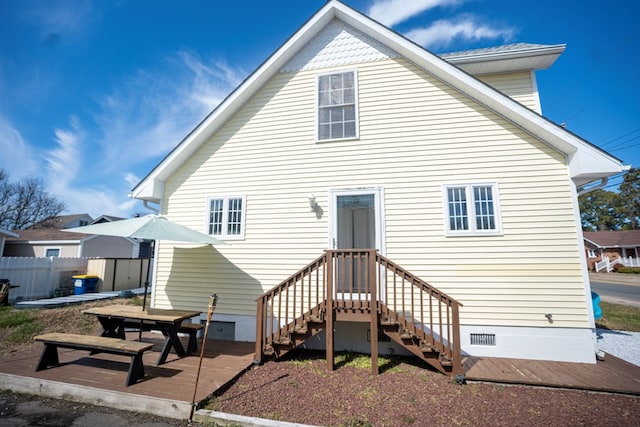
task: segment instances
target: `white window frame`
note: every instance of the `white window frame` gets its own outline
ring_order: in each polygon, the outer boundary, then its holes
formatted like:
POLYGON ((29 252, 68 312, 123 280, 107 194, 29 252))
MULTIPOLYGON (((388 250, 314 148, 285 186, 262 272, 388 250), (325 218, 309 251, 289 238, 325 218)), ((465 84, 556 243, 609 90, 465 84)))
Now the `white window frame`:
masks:
POLYGON ((62 247, 44 247, 44 252, 43 256, 45 257, 52 258, 60 257, 61 253, 62 253, 61 248, 62 247), (53 256, 47 255, 47 252, 51 250, 57 250, 58 252, 58 254, 53 256))
POLYGON ((316 85, 315 89, 316 99, 316 136, 317 142, 337 141, 359 139, 359 119, 358 74, 356 70, 352 69, 346 70, 338 70, 331 72, 316 75, 316 85), (343 74, 347 74, 352 72, 354 84, 353 88, 354 92, 354 99, 353 106, 354 104, 355 124, 354 122, 355 130, 355 135, 339 138, 320 138, 320 81, 322 77, 343 74))
POLYGON ((597 258, 598 256, 596 249, 587 248, 588 253, 588 257, 591 258, 597 258))
POLYGON ((222 195, 218 196, 211 196, 207 198, 205 226, 206 233, 222 240, 243 240, 245 237, 245 232, 246 214, 247 210, 246 205, 246 196, 242 195, 222 195), (237 234, 229 234, 229 208, 230 200, 235 200, 240 198, 242 206, 241 213, 241 218, 239 222, 240 228, 240 232, 237 234), (211 202, 214 200, 222 200, 223 207, 222 211, 221 234, 212 234, 210 228, 211 224, 210 220, 211 208, 211 202))
POLYGON ((503 235, 500 207, 498 183, 493 182, 480 182, 476 183, 466 183, 444 184, 442 187, 444 214, 445 226, 445 235, 449 237, 460 236, 498 236, 503 235), (487 230, 477 229, 475 203, 473 191, 473 187, 490 187, 493 201, 494 218, 495 228, 487 230), (452 188, 465 188, 468 223, 468 229, 462 230, 452 230, 449 213, 449 207, 448 190, 452 188))

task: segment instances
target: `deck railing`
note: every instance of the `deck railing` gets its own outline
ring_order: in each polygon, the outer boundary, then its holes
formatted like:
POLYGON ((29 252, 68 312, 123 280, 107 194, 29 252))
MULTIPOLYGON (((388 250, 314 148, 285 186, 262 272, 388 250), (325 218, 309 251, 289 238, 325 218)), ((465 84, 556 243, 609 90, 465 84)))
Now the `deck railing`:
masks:
MULTIPOLYGON (((372 338, 379 322, 386 324, 393 322, 405 332, 419 338, 454 364, 461 367, 459 308, 462 304, 401 267, 372 249, 329 250, 312 262, 257 299, 256 356, 260 361, 265 349, 289 341, 293 332, 305 329, 308 323, 321 321, 333 325, 336 315, 345 314, 349 315, 360 314, 365 320, 370 314, 372 338)), ((333 345, 333 328, 326 327, 328 347, 333 345)))

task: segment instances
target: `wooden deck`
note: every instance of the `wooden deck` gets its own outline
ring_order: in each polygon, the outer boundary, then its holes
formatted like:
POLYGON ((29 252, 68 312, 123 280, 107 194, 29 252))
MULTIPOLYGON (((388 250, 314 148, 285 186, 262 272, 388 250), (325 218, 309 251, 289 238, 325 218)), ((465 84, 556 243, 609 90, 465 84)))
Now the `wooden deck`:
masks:
MULTIPOLYGON (((90 355, 85 351, 59 350, 61 366, 38 372, 35 369, 43 347, 39 345, 0 361, 0 387, 17 392, 37 394, 182 419, 188 418, 191 407, 200 353, 180 359, 171 352, 165 365, 155 366, 164 339, 160 334, 145 333, 142 341, 154 343, 154 348, 144 356, 146 375, 144 379, 128 387, 124 385, 129 363, 129 358, 105 354, 90 355)), ((640 368, 608 354, 605 361, 594 364, 585 364, 496 358, 467 357, 463 363, 467 380, 589 390, 640 395, 640 368)), ((198 383, 196 402, 203 400, 239 375, 254 362, 254 343, 208 340, 198 383)), ((127 338, 135 339, 138 334, 134 332, 127 338)))
MULTIPOLYGON (((164 340, 161 334, 144 333, 143 342, 154 343, 154 348, 144 354, 145 378, 126 388, 125 381, 130 361, 128 357, 105 354, 90 355, 87 351, 59 349, 60 366, 36 372, 35 368, 39 360, 42 349, 41 344, 9 358, 0 360, 0 387, 19 392, 39 394, 101 404, 117 408, 160 414, 175 418, 188 418, 196 380, 200 351, 195 355, 179 358, 172 352, 164 365, 156 366, 156 362, 164 340)), ((232 380, 250 366, 254 359, 254 343, 207 340, 197 388, 196 402, 201 401, 232 380)), ((137 339, 137 332, 132 332, 128 339, 137 339)))
POLYGON ((565 388, 640 395, 640 367, 629 363, 607 353, 605 361, 594 364, 542 361, 500 358, 468 357, 464 362, 465 375, 467 380, 565 388))

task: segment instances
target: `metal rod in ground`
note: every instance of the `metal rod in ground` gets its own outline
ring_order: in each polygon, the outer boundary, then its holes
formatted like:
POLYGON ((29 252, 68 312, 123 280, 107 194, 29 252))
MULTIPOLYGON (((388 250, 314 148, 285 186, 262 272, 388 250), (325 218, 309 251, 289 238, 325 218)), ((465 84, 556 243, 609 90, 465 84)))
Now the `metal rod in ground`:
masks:
POLYGON ((204 353, 205 349, 206 341, 210 324, 217 302, 218 297, 217 294, 212 294, 209 298, 208 311, 207 316, 207 320, 205 326, 200 355, 199 361, 194 388, 193 397, 192 397, 190 413, 188 421, 190 425, 192 421, 196 405, 196 396, 200 372, 204 353))

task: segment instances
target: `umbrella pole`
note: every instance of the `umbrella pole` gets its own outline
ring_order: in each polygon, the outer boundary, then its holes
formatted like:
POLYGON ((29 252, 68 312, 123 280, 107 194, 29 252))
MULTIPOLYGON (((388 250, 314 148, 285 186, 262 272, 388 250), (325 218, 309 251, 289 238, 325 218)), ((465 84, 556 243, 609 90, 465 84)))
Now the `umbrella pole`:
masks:
MULTIPOLYGON (((151 256, 149 256, 147 266, 147 270, 144 285, 144 291, 142 309, 144 311, 146 307, 146 303, 147 295, 149 284, 149 278, 150 268, 151 256)), ((139 335, 139 341, 142 341, 143 323, 142 319, 140 322, 139 335)))
POLYGON ((191 405, 191 408, 188 422, 191 424, 192 422, 195 409, 196 405, 196 395, 201 367, 204 353, 205 349, 206 341, 210 324, 217 302, 218 297, 217 294, 212 294, 209 298, 208 310, 207 319, 205 326, 198 367, 196 377, 191 405))

